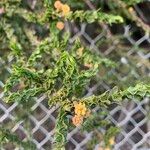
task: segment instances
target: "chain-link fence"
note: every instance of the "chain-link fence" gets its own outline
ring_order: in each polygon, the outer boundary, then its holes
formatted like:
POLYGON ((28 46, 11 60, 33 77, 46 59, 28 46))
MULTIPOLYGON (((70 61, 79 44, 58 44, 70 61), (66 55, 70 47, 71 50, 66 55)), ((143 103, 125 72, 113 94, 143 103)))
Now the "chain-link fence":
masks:
MULTIPOLYGON (((80 37, 83 43, 87 45, 92 50, 99 53, 103 56, 107 57, 109 56, 118 55, 118 60, 121 69, 120 71, 113 69, 110 70, 110 73, 116 77, 114 80, 123 82, 124 84, 128 79, 129 81, 131 73, 138 81, 138 78, 143 72, 147 77, 149 74, 149 63, 148 63, 150 56, 149 50, 150 46, 150 39, 149 35, 144 35, 140 34, 139 30, 135 29, 133 25, 126 25, 119 27, 114 26, 110 27, 97 24, 89 24, 91 25, 83 24, 78 25, 74 24, 67 24, 69 28, 71 26, 71 31, 73 34, 69 44, 73 43, 76 38, 80 37), (127 66, 129 65, 135 65, 135 68, 139 68, 142 70, 140 73, 135 70, 124 70, 123 66, 127 66), (107 39, 112 41, 111 46, 103 43, 103 48, 100 43, 107 39), (130 64, 130 56, 135 57, 135 64, 130 64), (125 47, 120 47, 118 48, 119 42, 122 42, 123 40, 125 47), (109 34, 109 29, 114 35, 109 34), (139 50, 140 45, 144 50, 139 50), (99 32, 95 31, 95 30, 100 28, 99 32), (121 39, 117 38, 121 35, 121 39), (118 51, 120 50, 122 51, 120 54, 118 51), (116 36, 116 38, 111 38, 116 36)), ((146 150, 150 149, 150 120, 149 116, 150 112, 150 100, 146 97, 139 101, 135 100, 137 99, 129 100, 125 99, 121 105, 115 105, 111 106, 110 111, 110 115, 107 117, 117 126, 121 128, 120 133, 116 136, 115 141, 114 150, 134 150, 141 149, 146 150)), ((0 81, 0 124, 11 124, 12 128, 11 131, 18 134, 23 141, 29 134, 33 137, 33 141, 36 145, 38 150, 51 149, 52 144, 57 113, 57 108, 55 107, 49 108, 45 95, 35 99, 37 101, 33 105, 31 109, 33 113, 29 116, 30 124, 30 130, 32 131, 27 131, 25 127, 28 125, 24 120, 19 120, 16 124, 16 117, 15 113, 20 106, 15 103, 9 105, 3 102, 3 93, 2 89, 4 85, 3 81, 0 81)), ((76 128, 69 132, 67 137, 68 141, 66 148, 68 150, 82 150, 87 149, 86 146, 87 142, 91 139, 92 133, 80 133, 80 128, 76 128)), ((109 90, 112 86, 104 80, 97 80, 92 82, 87 88, 86 96, 88 96, 97 93, 97 91, 109 90)), ((7 76, 11 71, 10 66, 13 60, 14 59, 8 56, 7 58, 7 62, 0 58, 0 72, 1 76, 7 76)), ((1 148, 10 150, 15 149, 11 144, 1 148)), ((136 5, 136 10, 142 15, 140 8, 136 5)), ((96 145, 94 149, 98 149, 98 145, 96 145)), ((95 111, 100 108, 96 108, 92 111, 95 111)), ((100 76, 99 74, 96 76, 100 76)))

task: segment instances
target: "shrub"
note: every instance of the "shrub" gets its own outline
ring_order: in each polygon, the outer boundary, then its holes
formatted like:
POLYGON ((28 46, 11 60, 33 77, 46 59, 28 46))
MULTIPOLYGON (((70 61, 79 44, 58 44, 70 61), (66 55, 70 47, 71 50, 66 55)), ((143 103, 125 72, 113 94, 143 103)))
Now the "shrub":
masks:
MULTIPOLYGON (((48 99, 48 103, 50 107, 58 105, 59 106, 54 139, 54 149, 64 149, 67 139, 66 139, 69 128, 76 126, 81 126, 82 129, 88 131, 96 131, 91 142, 98 143, 100 139, 104 141, 104 147, 111 147, 114 143, 114 136, 119 130, 111 124, 111 122, 105 120, 109 111, 106 109, 113 103, 120 103, 125 98, 131 99, 135 97, 139 98, 146 96, 150 96, 150 85, 143 82, 136 83, 135 78, 131 87, 121 85, 124 83, 115 83, 113 77, 108 76, 108 71, 113 68, 120 68, 117 62, 108 58, 103 57, 90 50, 88 46, 84 46, 80 39, 75 40, 71 45, 69 41, 71 34, 67 29, 66 22, 72 23, 75 22, 79 23, 84 22, 91 24, 91 23, 98 22, 105 26, 115 24, 120 24, 124 22, 128 19, 137 23, 147 33, 149 32, 149 28, 141 21, 135 13, 132 5, 140 0, 110 0, 111 7, 108 3, 110 11, 109 14, 100 9, 96 10, 84 10, 84 1, 78 1, 74 0, 64 1, 44 0, 38 3, 36 8, 29 7, 25 1, 21 0, 6 0, 0 2, 1 10, 1 17, 0 30, 3 36, 2 44, 4 49, 7 49, 8 53, 13 56, 14 60, 10 77, 7 80, 4 89, 5 102, 10 103, 17 102, 22 109, 24 109, 20 118, 26 118, 32 112, 31 107, 34 101, 34 97, 37 97, 44 93, 48 99), (111 90, 102 92, 96 95, 92 95, 88 97, 84 97, 85 93, 85 87, 90 83, 91 79, 96 79, 96 74, 101 73, 101 68, 105 69, 105 73, 104 77, 114 85, 115 85, 111 90), (96 106, 100 106, 100 111, 95 113, 91 110, 96 106), (107 129, 105 133, 101 132, 103 129, 107 129), (128 15, 129 11, 131 15, 128 15)), ((9 141, 14 143, 14 145, 20 145, 26 149, 36 149, 34 145, 30 140, 26 142, 21 141, 13 134, 9 133, 10 127, 7 131, 2 125, 0 131, 1 142, 4 143, 9 141)), ((106 38, 106 43, 108 42, 106 38)))

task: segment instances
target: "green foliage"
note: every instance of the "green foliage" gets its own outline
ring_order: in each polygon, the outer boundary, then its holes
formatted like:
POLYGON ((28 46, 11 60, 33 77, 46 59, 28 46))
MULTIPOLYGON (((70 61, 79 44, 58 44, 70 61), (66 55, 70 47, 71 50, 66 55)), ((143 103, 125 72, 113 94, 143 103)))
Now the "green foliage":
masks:
MULTIPOLYGON (((44 0, 39 4, 40 10, 31 10, 26 6, 23 5, 23 1, 19 0, 12 1, 8 0, 4 0, 3 2, 0 2, 0 6, 4 8, 4 12, 2 13, 0 25, 0 32, 4 37, 2 44, 8 51, 11 50, 11 55, 15 58, 12 67, 11 75, 7 80, 4 87, 5 102, 18 102, 21 108, 33 101, 33 98, 45 93, 48 100, 49 107, 59 105, 57 122, 55 128, 54 149, 62 149, 63 150, 67 141, 67 132, 71 124, 68 118, 68 114, 74 115, 74 107, 73 102, 75 101, 85 103, 87 108, 91 109, 95 106, 100 106, 100 108, 105 109, 113 103, 119 103, 125 98, 131 99, 134 97, 140 98, 146 96, 150 96, 150 84, 140 83, 135 86, 120 89, 120 83, 112 88, 112 90, 102 92, 101 94, 84 97, 85 93, 85 88, 90 82, 101 70, 103 68, 105 72, 104 76, 107 76, 108 70, 119 67, 117 60, 113 61, 109 58, 102 57, 95 52, 89 50, 88 46, 83 46, 83 43, 78 39, 71 44, 69 42, 71 35, 66 31, 65 33, 59 30, 56 25, 58 21, 69 22, 86 22, 88 23, 99 22, 104 24, 123 23, 124 19, 120 16, 110 13, 106 13, 101 10, 102 9, 89 11, 90 10, 78 10, 75 4, 76 0, 72 5, 75 10, 71 10, 68 15, 63 17, 54 7, 54 1, 48 0, 44 0), (37 29, 45 35, 39 36, 36 32, 37 29)), ((82 129, 89 131, 96 131, 95 137, 101 136, 107 146, 108 144, 108 140, 119 131, 115 127, 111 127, 111 123, 104 120, 107 115, 102 111, 101 113, 93 114, 88 118, 84 120, 82 129), (105 129, 109 128, 105 134, 101 133, 101 129, 105 129)), ((28 149, 30 144, 27 142, 22 142, 14 135, 9 134, 7 130, 0 129, 1 137, 1 141, 3 142, 7 140, 28 149), (13 142, 12 139, 16 139, 13 142)), ((106 77, 107 80, 113 80, 110 76, 110 79, 106 77)), ((120 5, 117 2, 117 9, 120 5)), ((96 139, 93 143, 98 142, 96 139)), ((130 6, 132 3, 128 1, 130 6)))
POLYGON ((84 131, 86 130, 88 132, 93 132, 91 140, 88 143, 88 149, 93 149, 95 145, 101 142, 102 141, 104 141, 103 145, 108 146, 110 146, 109 140, 112 138, 113 138, 118 134, 120 129, 117 127, 113 126, 111 122, 109 121, 108 121, 107 117, 109 113, 106 109, 100 109, 99 112, 93 112, 93 114, 87 118, 85 122, 83 124, 81 129, 84 131))
POLYGON ((13 143, 13 144, 18 146, 19 148, 21 145, 21 148, 33 150, 36 150, 36 147, 34 143, 30 141, 25 141, 25 140, 23 141, 17 136, 14 134, 13 134, 7 129, 1 126, 0 127, 0 147, 4 144, 8 143, 9 142, 13 143))
POLYGON ((104 119, 106 118, 107 114, 108 116, 108 111, 100 110, 100 112, 96 112, 94 113, 86 119, 82 126, 82 130, 84 131, 85 130, 88 132, 90 132, 94 130, 95 129, 100 128, 104 128, 109 125, 109 121, 104 119))
POLYGON ((56 150, 60 149, 61 150, 65 150, 65 148, 64 148, 67 141, 66 136, 67 138, 67 134, 69 123, 69 119, 67 118, 67 114, 65 110, 62 108, 61 109, 58 116, 56 123, 55 131, 54 142, 54 149, 56 150))
POLYGON ((84 11, 80 10, 82 11, 76 11, 70 14, 67 18, 67 19, 72 20, 76 19, 77 20, 81 22, 83 22, 92 23, 96 21, 97 22, 103 22, 111 24, 114 23, 121 23, 123 22, 123 18, 122 17, 109 14, 104 13, 99 11, 84 11))
POLYGON ((127 98, 132 99, 136 97, 136 98, 140 98, 146 96, 150 97, 150 86, 146 84, 137 84, 136 86, 127 88, 127 89, 122 90, 118 90, 117 86, 116 88, 115 86, 111 91, 107 91, 102 94, 101 95, 88 97, 81 100, 83 102, 88 104, 86 105, 88 105, 92 106, 93 104, 98 105, 102 106, 100 107, 105 107, 113 103, 114 102, 120 102, 123 100, 121 99, 127 98))

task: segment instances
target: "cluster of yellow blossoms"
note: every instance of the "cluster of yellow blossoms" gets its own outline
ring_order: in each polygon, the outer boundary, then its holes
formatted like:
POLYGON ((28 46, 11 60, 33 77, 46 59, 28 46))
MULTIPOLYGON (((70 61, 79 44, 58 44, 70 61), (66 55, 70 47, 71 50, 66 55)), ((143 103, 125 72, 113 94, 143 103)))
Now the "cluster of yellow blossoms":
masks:
MULTIPOLYGON (((70 12, 70 7, 66 4, 61 3, 61 1, 57 0, 59 1, 55 1, 54 6, 56 8, 57 12, 60 12, 63 17, 67 16, 70 12)), ((60 21, 61 22, 57 22, 56 27, 60 30, 62 30, 64 27, 64 23, 60 21)))
POLYGON ((75 115, 72 119, 72 121, 75 126, 79 126, 83 121, 83 119, 88 117, 90 114, 90 110, 88 109, 87 108, 84 103, 79 102, 78 104, 78 102, 74 102, 74 109, 75 115))
POLYGON ((70 7, 66 4, 61 3, 61 1, 56 1, 54 4, 54 6, 58 12, 61 12, 62 16, 67 16, 70 12, 70 7))
POLYGON ((60 21, 58 22, 57 22, 56 26, 59 30, 63 30, 64 26, 64 23, 60 21))

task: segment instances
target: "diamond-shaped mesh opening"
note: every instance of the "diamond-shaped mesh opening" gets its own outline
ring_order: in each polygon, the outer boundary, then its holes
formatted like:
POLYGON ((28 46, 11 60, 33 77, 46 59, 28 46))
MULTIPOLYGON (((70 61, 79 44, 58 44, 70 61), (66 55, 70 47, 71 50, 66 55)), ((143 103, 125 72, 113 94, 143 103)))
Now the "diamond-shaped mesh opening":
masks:
POLYGON ((39 144, 42 140, 44 140, 46 136, 39 128, 38 130, 34 132, 33 137, 39 144))
POLYGON ((147 123, 148 120, 147 120, 140 126, 139 127, 142 131, 145 135, 148 131, 149 130, 150 131, 148 128, 147 123))
POLYGON ((138 143, 143 137, 138 131, 136 132, 130 137, 133 142, 134 140, 134 143, 138 143))
POLYGON ((120 143, 125 137, 126 136, 122 133, 119 133, 116 138, 116 143, 120 143))
POLYGON ((102 36, 98 38, 100 39, 97 39, 93 47, 95 46, 97 50, 97 51, 104 52, 102 53, 106 52, 109 47, 109 46, 106 40, 106 37, 101 35, 102 36))
POLYGON ((126 133, 128 133, 134 129, 135 127, 134 123, 131 121, 128 122, 128 123, 123 126, 125 126, 124 129, 126 133), (127 127, 126 128, 126 126, 127 126, 127 127))
POLYGON ((18 136, 20 140, 24 140, 22 139, 26 138, 26 135, 21 129, 17 128, 14 133, 18 136))
POLYGON ((80 133, 77 133, 72 136, 72 137, 77 143, 81 143, 85 138, 85 136, 84 135, 80 133))
POLYGON ((8 110, 11 110, 9 111, 10 115, 11 115, 18 120, 22 120, 26 118, 27 118, 28 114, 28 112, 29 110, 24 108, 26 107, 21 105, 19 106, 15 105, 11 105, 8 110))
POLYGON ((43 128, 44 126, 44 130, 45 129, 49 132, 53 130, 55 126, 54 119, 53 121, 50 117, 45 121, 44 122, 42 125, 43 128))
POLYGON ((69 140, 66 145, 66 149, 69 150, 75 149, 76 147, 76 146, 73 142, 69 140))
POLYGON ((110 27, 111 31, 113 35, 119 34, 123 34, 124 32, 124 27, 122 25, 118 24, 112 24, 110 27))
POLYGON ((56 107, 53 107, 54 110, 53 110, 51 114, 55 119, 57 117, 58 113, 58 111, 56 107))
POLYGON ((42 103, 40 104, 43 104, 45 110, 47 111, 47 108, 49 111, 50 108, 48 104, 48 99, 46 98, 40 102, 42 103))
POLYGON ((125 143, 121 145, 118 149, 121 150, 131 150, 132 148, 132 144, 129 142, 125 142, 125 143))
POLYGON ((42 109, 40 105, 34 110, 34 112, 36 119, 40 121, 41 120, 46 116, 46 112, 42 109))
POLYGON ((44 148, 46 150, 52 149, 52 144, 50 140, 49 140, 41 147, 44 148))
POLYGON ((101 38, 102 34, 103 34, 104 36, 106 31, 102 29, 98 23, 94 23, 86 25, 85 32, 92 40, 96 40, 101 38), (94 32, 91 32, 92 31, 94 32))
POLYGON ((138 110, 138 111, 134 113, 131 117, 135 119, 133 120, 137 122, 137 123, 141 121, 145 118, 145 114, 140 110, 138 110))
POLYGON ((126 116, 125 112, 121 111, 123 110, 119 110, 112 115, 112 116, 118 123, 122 121, 126 118, 126 116), (121 114, 121 115, 120 116, 120 114, 121 114))

